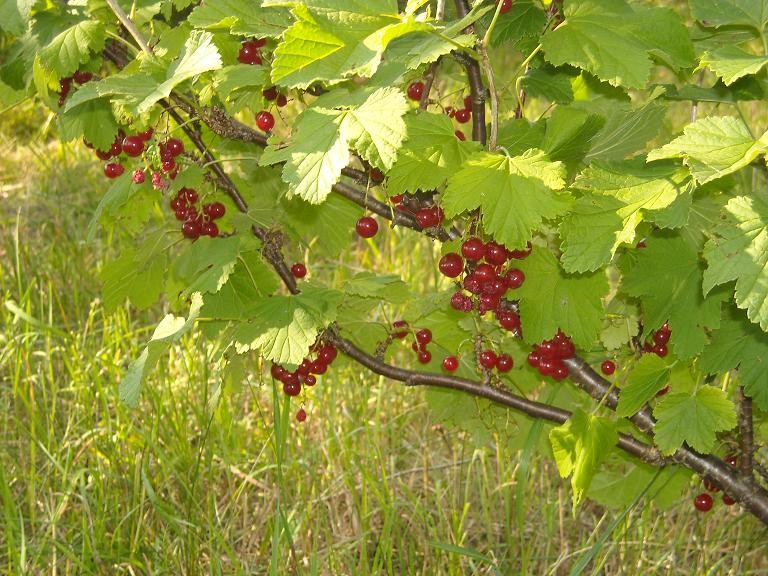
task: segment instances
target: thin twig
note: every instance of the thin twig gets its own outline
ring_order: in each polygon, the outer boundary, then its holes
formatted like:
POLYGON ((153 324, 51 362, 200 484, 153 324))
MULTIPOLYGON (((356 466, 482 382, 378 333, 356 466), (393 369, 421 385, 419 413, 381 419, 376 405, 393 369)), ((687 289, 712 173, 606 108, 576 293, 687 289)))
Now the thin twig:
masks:
POLYGON ((738 422, 740 434, 740 470, 743 475, 751 477, 753 472, 754 435, 752 398, 745 395, 743 387, 739 387, 739 407, 738 422))
POLYGON ((149 55, 153 55, 153 51, 141 34, 133 22, 128 16, 116 0, 106 0, 106 1, 110 8, 123 26, 131 35, 143 51, 149 55))

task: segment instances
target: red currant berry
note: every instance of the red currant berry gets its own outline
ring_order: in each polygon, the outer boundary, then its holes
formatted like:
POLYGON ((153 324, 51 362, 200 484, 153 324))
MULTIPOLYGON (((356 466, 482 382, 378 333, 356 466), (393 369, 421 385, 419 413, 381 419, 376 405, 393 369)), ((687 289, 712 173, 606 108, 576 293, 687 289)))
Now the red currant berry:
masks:
POLYGON ((495 266, 500 266, 504 265, 507 259, 506 249, 501 245, 495 242, 488 242, 485 247, 485 261, 495 266))
POLYGON ((426 350, 419 350, 418 353, 418 362, 422 364, 427 364, 431 361, 432 357, 432 355, 430 351, 426 350))
POLYGON ((466 259, 476 261, 482 259, 485 255, 486 248, 484 243, 479 238, 471 237, 463 243, 461 248, 462 254, 466 259))
POLYGON ((725 462, 729 465, 734 468, 736 468, 738 463, 738 459, 736 455, 734 454, 728 454, 724 459, 725 462))
POLYGON ((307 418, 307 414, 304 408, 300 408, 297 412, 295 416, 297 421, 301 423, 305 422, 307 418))
POLYGON ((500 2, 501 3, 501 7, 499 10, 500 14, 504 14, 510 11, 513 5, 513 1, 511 0, 496 0, 496 2, 497 6, 500 2))
POLYGON ((658 345, 654 345, 652 349, 653 353, 660 357, 666 357, 668 353, 668 349, 666 345, 664 344, 656 344, 658 345))
POLYGON ((705 478, 703 481, 703 485, 706 490, 710 492, 717 492, 721 489, 718 486, 711 481, 705 478))
POLYGON ((286 106, 288 101, 286 95, 284 94, 278 94, 277 98, 276 99, 276 105, 278 108, 282 108, 286 106))
POLYGON ((736 500, 728 495, 727 494, 723 494, 722 500, 723 502, 726 506, 730 506, 736 503, 736 500))
POLYGON ((271 131, 275 124, 275 120, 273 115, 267 111, 260 111, 256 116, 256 121, 257 125, 262 131, 267 132, 271 131))
POLYGON ((296 262, 291 267, 291 272, 295 278, 300 279, 305 277, 307 273, 307 269, 305 264, 296 262))
POLYGON ((490 265, 486 263, 478 264, 475 269, 474 274, 477 278, 479 280, 484 283, 496 278, 496 273, 494 268, 490 265))
POLYGON ((403 199, 403 195, 401 194, 396 194, 398 195, 393 195, 389 197, 389 199, 392 204, 396 204, 396 205, 401 203, 403 199))
POLYGON ((451 298, 451 307, 459 311, 463 311, 467 312, 472 310, 472 303, 471 298, 467 296, 460 292, 455 292, 451 298))
POLYGON ((271 375, 274 379, 281 380, 286 371, 280 365, 273 363, 271 366, 270 371, 271 375))
POLYGON ((250 40, 250 41, 253 46, 257 48, 261 48, 267 44, 267 38, 254 38, 250 40))
POLYGON ((144 149, 144 142, 139 135, 132 135, 126 137, 122 142, 122 149, 128 156, 133 157, 137 157, 141 155, 144 149))
POLYGON ((214 202, 207 205, 207 212, 204 205, 204 212, 213 220, 220 219, 226 213, 226 209, 224 205, 220 202, 214 202))
POLYGON ((185 149, 182 141, 176 138, 169 138, 166 143, 166 149, 172 157, 176 157, 182 154, 185 149))
POLYGON ((529 256, 532 250, 532 244, 528 240, 526 249, 522 250, 518 249, 509 251, 508 256, 514 259, 524 259, 529 256))
POLYGON ((506 354, 499 355, 496 363, 496 367, 498 371, 502 373, 506 373, 510 371, 513 367, 514 363, 512 357, 506 354))
POLYGON ((417 81, 412 83, 408 86, 407 93, 408 97, 412 100, 416 101, 420 101, 423 95, 425 86, 423 82, 417 81))
POLYGON ((480 279, 476 277, 474 273, 465 277, 463 283, 463 288, 474 294, 480 294, 482 290, 482 283, 480 279))
POLYGON ((449 372, 454 372, 458 369, 459 365, 458 359, 454 356, 447 356, 442 360, 442 365, 443 369, 449 372))
POLYGON ((112 157, 118 157, 122 152, 122 139, 116 139, 111 146, 109 152, 112 157))
POLYGON ((568 375, 568 370, 566 366, 558 362, 554 367, 552 374, 551 374, 554 379, 558 381, 564 380, 568 375))
POLYGON ((661 397, 665 395, 670 391, 670 387, 667 385, 656 393, 656 397, 661 397))
MULTIPOLYGON (((373 182, 378 183, 383 182, 385 176, 383 172, 377 168, 371 168, 369 172, 369 177, 373 182)), ((402 195, 400 195, 400 199, 402 199, 402 195)))
POLYGON ((262 91, 262 95, 264 99, 268 101, 272 101, 276 99, 278 95, 278 90, 276 86, 272 86, 262 91))
POLYGON ((528 354, 527 359, 527 361, 530 366, 536 368, 538 368, 540 359, 538 352, 534 351, 532 351, 528 354))
POLYGON ((75 83, 80 84, 85 84, 93 79, 93 73, 86 71, 79 71, 79 70, 74 73, 72 77, 75 83))
POLYGON ((616 366, 614 362, 610 360, 606 360, 601 363, 601 370, 604 375, 611 375, 615 372, 616 366))
POLYGON ((427 228, 439 225, 439 217, 433 209, 426 207, 418 210, 415 216, 418 223, 421 228, 427 228))
POLYGON ((213 222, 206 222, 202 224, 201 231, 201 235, 212 237, 217 237, 220 231, 217 225, 213 222))
POLYGON ((513 331, 517 330, 521 327, 519 315, 514 312, 510 311, 502 311, 497 314, 497 319, 500 325, 505 329, 509 331, 513 331))
POLYGON ((505 278, 508 287, 513 289, 517 289, 523 284, 525 280, 525 276, 523 272, 518 269, 514 268, 507 271, 505 278))
POLYGON ((471 116, 471 110, 465 108, 456 111, 455 115, 455 119, 460 123, 466 123, 470 120, 471 116))
POLYGON ((318 358, 312 362, 310 367, 310 371, 314 374, 320 374, 318 375, 324 374, 327 370, 328 365, 319 358, 318 358))
POLYGON ((182 228, 182 232, 184 236, 190 239, 196 239, 201 235, 202 231, 202 225, 196 220, 188 220, 183 223, 182 228))
POLYGON ((324 345, 320 350, 318 354, 318 359, 325 363, 325 364, 330 365, 334 361, 338 354, 337 350, 334 346, 330 345, 324 345))
POLYGON ((122 164, 116 163, 108 163, 104 168, 104 173, 107 178, 113 179, 118 177, 124 173, 124 168, 122 164))
POLYGON ((145 142, 149 141, 152 137, 154 130, 151 126, 144 131, 137 134, 142 141, 145 142))
POLYGON ((290 379, 283 384, 283 392, 288 396, 294 397, 299 395, 301 391, 301 384, 296 376, 292 374, 296 379, 290 379))
POLYGON ((317 381, 317 380, 315 376, 311 374, 308 374, 303 377, 303 381, 306 386, 311 387, 315 385, 317 381))
POLYGON ((471 110, 472 106, 472 96, 470 95, 466 95, 463 100, 463 104, 465 109, 471 110))
POLYGON ((696 496, 694 500, 694 507, 698 510, 702 512, 706 512, 712 509, 713 504, 713 500, 711 495, 706 493, 701 493, 696 496))
POLYGON ((132 179, 135 184, 141 184, 145 182, 146 176, 144 170, 140 169, 135 169, 132 174, 132 179))
POLYGON ((190 188, 184 187, 179 192, 179 196, 184 199, 191 205, 197 203, 199 196, 198 192, 195 190, 190 188))
POLYGON ((458 277, 462 273, 464 265, 463 259, 458 254, 451 252, 442 256, 439 262, 438 267, 441 273, 447 277, 452 278, 458 277))
POLYGON ((482 351, 479 357, 479 362, 481 366, 487 369, 491 369, 496 366, 498 359, 496 354, 491 350, 482 351))
POLYGON ((432 341, 432 333, 430 329, 425 328, 416 332, 415 336, 417 341, 420 345, 424 346, 428 344, 432 341))
POLYGON ((454 133, 456 138, 461 141, 466 141, 466 137, 464 133, 460 130, 456 130, 454 133))
POLYGON ((261 64, 262 60, 257 46, 250 42, 245 42, 241 44, 238 56, 238 61, 243 64, 256 65, 261 64))
POLYGON ((369 216, 364 216, 359 219, 356 224, 356 230, 358 235, 363 238, 372 238, 377 234, 378 230, 378 225, 375 219, 369 216))
POLYGON ((402 339, 408 335, 407 325, 408 326, 407 322, 404 320, 398 320, 393 322, 393 328, 400 329, 405 328, 405 330, 399 330, 392 335, 397 338, 402 339))

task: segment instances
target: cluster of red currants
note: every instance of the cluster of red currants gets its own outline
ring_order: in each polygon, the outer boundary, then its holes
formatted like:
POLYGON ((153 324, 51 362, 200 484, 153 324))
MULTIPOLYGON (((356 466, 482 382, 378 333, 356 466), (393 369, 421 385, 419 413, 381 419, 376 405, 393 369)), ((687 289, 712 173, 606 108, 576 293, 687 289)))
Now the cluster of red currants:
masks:
POLYGON ((243 41, 241 44, 238 56, 238 61, 243 64, 257 65, 262 63, 262 59, 260 49, 266 45, 268 39, 262 38, 254 38, 252 39, 243 41))
POLYGON ((63 105, 71 90, 73 83, 79 85, 85 84, 93 79, 93 75, 91 72, 83 71, 77 71, 71 76, 63 78, 59 81, 58 104, 60 108, 63 105))
MULTIPOLYGON (((716 493, 720 491, 720 487, 709 480, 705 478, 703 481, 703 485, 706 491, 701 493, 694 497, 694 507, 699 511, 706 512, 712 509, 714 502, 712 495, 707 492, 716 493)), ((735 455, 731 454, 725 457, 724 461, 735 469, 739 461, 735 455)), ((736 503, 735 499, 724 493, 722 499, 723 502, 726 506, 730 506, 736 503)))
POLYGON ((488 370, 495 369, 501 373, 507 373, 513 368, 514 364, 512 357, 505 353, 498 355, 492 350, 482 350, 478 359, 480 366, 488 370))
POLYGON ((660 328, 652 333, 650 341, 646 342, 643 347, 643 351, 647 353, 653 353, 660 357, 665 357, 668 353, 667 345, 671 336, 671 331, 666 321, 660 328))
MULTIPOLYGON (((126 136, 125 132, 121 128, 112 144, 108 150, 95 150, 96 156, 103 161, 114 160, 104 165, 104 173, 107 178, 113 179, 122 175, 126 169, 120 160, 123 155, 130 157, 139 157, 144 151, 146 143, 152 138, 153 132, 153 128, 149 128, 143 132, 126 136)), ((143 171, 136 171, 133 175, 134 182, 139 183, 143 183, 145 175, 143 171)), ((93 145, 84 140, 86 146, 93 149, 93 145)))
POLYGON ((533 351, 529 353, 527 358, 529 365, 537 369, 542 376, 550 376, 559 381, 565 379, 568 375, 568 370, 563 361, 564 360, 571 358, 575 355, 575 348, 570 338, 559 329, 554 338, 544 341, 540 344, 536 345, 533 351))
POLYGON ((190 188, 182 187, 170 202, 170 207, 174 212, 177 220, 182 221, 182 232, 188 239, 195 239, 201 236, 218 237, 219 229, 215 221, 223 216, 226 211, 225 207, 221 202, 203 203, 202 210, 198 210, 198 205, 199 196, 196 190, 190 188))
MULTIPOLYGON (((296 397, 302 392, 302 386, 311 387, 317 383, 317 375, 325 374, 328 368, 333 362, 337 356, 337 350, 333 345, 326 343, 317 343, 310 350, 310 356, 304 358, 297 368, 291 371, 273 362, 270 370, 271 376, 283 384, 283 391, 287 396, 296 397)), ((298 421, 303 422, 306 418, 306 411, 302 408, 295 414, 298 421)))
MULTIPOLYGON (((415 331, 415 340, 411 346, 412 350, 417 354, 418 362, 422 364, 428 364, 432 358, 432 354, 427 348, 428 344, 432 341, 432 332, 427 328, 423 328, 415 331)), ((407 322, 403 320, 398 320, 393 323, 394 332, 393 337, 400 339, 406 338, 410 333, 407 322)))
POLYGON ((279 93, 276 86, 272 86, 267 88, 262 91, 262 95, 265 100, 270 102, 274 101, 277 107, 280 108, 284 107, 288 103, 287 96, 283 93, 279 93))
POLYGON ((424 202, 415 195, 405 194, 399 194, 390 196, 390 200, 397 210, 414 216, 421 229, 424 229, 438 226, 444 221, 445 217, 443 210, 437 205, 433 203, 424 202))
POLYGON ((468 313, 475 309, 481 315, 493 310, 500 325, 505 329, 519 334, 521 330, 520 319, 517 313, 510 309, 507 302, 504 298, 508 291, 519 288, 525 281, 525 274, 513 265, 512 261, 526 258, 530 253, 532 248, 530 242, 525 250, 507 250, 504 246, 493 241, 485 242, 476 237, 470 237, 461 245, 461 254, 450 252, 441 257, 438 266, 441 273, 460 282, 460 288, 451 296, 451 308, 468 313))

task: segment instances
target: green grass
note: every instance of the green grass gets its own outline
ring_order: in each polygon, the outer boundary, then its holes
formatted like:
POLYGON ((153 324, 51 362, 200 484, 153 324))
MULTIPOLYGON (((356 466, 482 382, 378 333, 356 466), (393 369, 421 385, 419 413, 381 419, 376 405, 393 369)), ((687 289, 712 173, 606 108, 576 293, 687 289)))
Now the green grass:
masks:
MULTIPOLYGON (((0 569, 3 574, 383 574, 566 574, 610 528, 618 513, 587 503, 572 517, 569 490, 549 461, 532 461, 522 504, 524 522, 519 526, 515 514, 519 457, 494 440, 479 448, 467 434, 443 427, 431 418, 423 392, 370 376, 352 366, 332 370, 311 392, 308 423, 298 426, 284 400, 256 370, 238 382, 229 382, 215 402, 216 377, 210 345, 199 336, 186 337, 162 363, 143 392, 140 408, 130 411, 118 402, 117 384, 164 311, 159 307, 143 314, 126 307, 108 316, 99 302, 98 268, 116 249, 109 244, 84 244, 85 229, 105 183, 82 149, 41 142, 44 117, 23 124, 35 137, 33 146, 21 148, 11 135, 25 132, 17 127, 1 129, 0 162, 0 376, 0 569)), ((695 486, 673 511, 642 507, 631 510, 597 554, 585 574, 766 574, 766 529, 752 519, 722 506, 706 517, 691 510, 695 486)), ((353 254, 340 267, 395 261, 404 275, 435 282, 426 262, 432 255, 415 250, 407 244, 384 243, 378 257, 368 249, 362 262, 353 254)))

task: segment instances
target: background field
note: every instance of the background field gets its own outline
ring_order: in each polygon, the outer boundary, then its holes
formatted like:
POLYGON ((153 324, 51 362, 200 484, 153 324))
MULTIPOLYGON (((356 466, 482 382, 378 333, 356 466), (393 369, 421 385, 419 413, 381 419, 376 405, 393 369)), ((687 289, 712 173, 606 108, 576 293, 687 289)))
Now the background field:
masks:
MULTIPOLYGON (((165 312, 159 307, 142 314, 127 307, 107 316, 99 301, 98 267, 116 253, 106 242, 85 244, 85 229, 107 183, 82 146, 62 146, 47 136, 47 114, 25 103, 2 116, 0 127, 0 420, 0 568, 4 574, 316 574, 568 574, 593 546, 609 535, 585 574, 767 574, 766 529, 734 507, 703 515, 692 510, 699 480, 671 511, 635 507, 611 530, 619 514, 589 503, 572 516, 568 488, 549 461, 531 461, 521 524, 515 516, 516 480, 520 459, 494 438, 479 449, 471 438, 432 421, 422 390, 411 389, 346 368, 335 368, 313 391, 307 424, 293 422, 294 405, 287 413, 274 410, 272 383, 260 377, 255 360, 251 376, 215 395, 216 374, 210 369, 211 348, 198 336, 186 338, 161 365, 144 392, 139 410, 129 411, 117 401, 117 382, 165 312)), ((430 247, 390 233, 379 255, 361 243, 337 267, 386 266, 428 289, 435 280, 430 247)))

